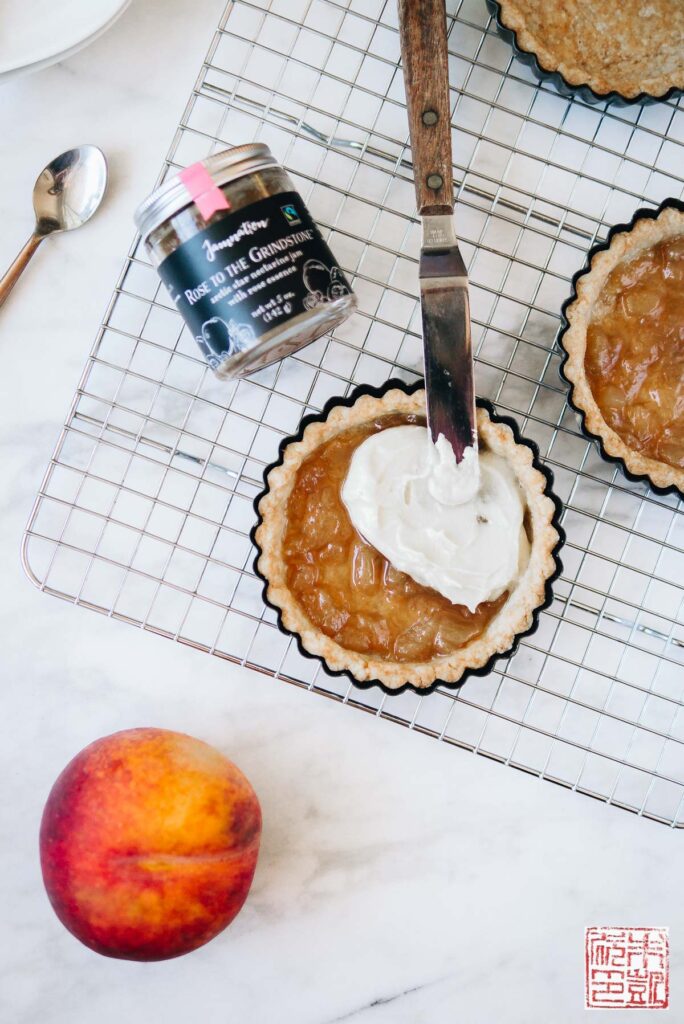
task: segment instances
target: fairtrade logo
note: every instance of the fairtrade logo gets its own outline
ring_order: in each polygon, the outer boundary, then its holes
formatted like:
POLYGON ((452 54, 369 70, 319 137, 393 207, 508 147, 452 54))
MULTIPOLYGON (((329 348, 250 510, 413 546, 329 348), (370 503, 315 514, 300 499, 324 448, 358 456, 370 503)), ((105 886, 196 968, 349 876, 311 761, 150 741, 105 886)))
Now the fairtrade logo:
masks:
POLYGON ((288 204, 281 207, 281 210, 288 224, 295 226, 301 224, 301 220, 295 207, 293 204, 288 204))

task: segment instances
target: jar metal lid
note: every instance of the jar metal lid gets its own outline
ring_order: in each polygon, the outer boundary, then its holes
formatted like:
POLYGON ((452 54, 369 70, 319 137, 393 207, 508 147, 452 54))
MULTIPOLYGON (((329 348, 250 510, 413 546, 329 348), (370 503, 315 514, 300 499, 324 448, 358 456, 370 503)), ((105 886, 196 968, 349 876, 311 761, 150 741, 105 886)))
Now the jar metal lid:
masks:
MULTIPOLYGON (((222 151, 205 159, 200 162, 207 170, 218 187, 257 171, 279 166, 268 146, 262 143, 250 143, 222 151)), ((178 174, 174 174, 142 202, 135 211, 134 218, 138 231, 145 238, 166 220, 193 202, 178 174)))

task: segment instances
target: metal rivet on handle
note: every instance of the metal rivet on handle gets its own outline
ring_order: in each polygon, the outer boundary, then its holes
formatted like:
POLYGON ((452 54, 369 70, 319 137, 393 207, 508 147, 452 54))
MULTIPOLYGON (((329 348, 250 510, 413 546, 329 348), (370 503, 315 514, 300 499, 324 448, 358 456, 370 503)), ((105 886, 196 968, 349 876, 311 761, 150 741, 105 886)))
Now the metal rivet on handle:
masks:
POLYGON ((438 116, 437 112, 431 109, 428 109, 423 112, 422 117, 422 121, 424 125, 428 126, 432 126, 438 122, 438 116))
POLYGON ((436 173, 432 173, 427 176, 426 182, 429 188, 436 191, 443 187, 444 181, 443 177, 440 174, 436 173))

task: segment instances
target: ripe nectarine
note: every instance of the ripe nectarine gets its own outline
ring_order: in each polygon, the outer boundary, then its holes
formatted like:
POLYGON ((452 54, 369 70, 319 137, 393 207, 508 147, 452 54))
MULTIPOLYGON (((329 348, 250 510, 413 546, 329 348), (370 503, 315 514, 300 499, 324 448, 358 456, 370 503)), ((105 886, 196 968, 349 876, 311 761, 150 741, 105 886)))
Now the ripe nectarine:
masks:
POLYGON ((245 901, 256 867, 261 829, 261 813, 258 799, 247 778, 223 755, 205 743, 184 734, 157 729, 147 728, 122 731, 93 742, 69 763, 53 785, 43 814, 40 836, 41 865, 47 893, 58 918, 84 944, 105 955, 134 960, 160 960, 183 954, 211 940, 233 920, 245 901))

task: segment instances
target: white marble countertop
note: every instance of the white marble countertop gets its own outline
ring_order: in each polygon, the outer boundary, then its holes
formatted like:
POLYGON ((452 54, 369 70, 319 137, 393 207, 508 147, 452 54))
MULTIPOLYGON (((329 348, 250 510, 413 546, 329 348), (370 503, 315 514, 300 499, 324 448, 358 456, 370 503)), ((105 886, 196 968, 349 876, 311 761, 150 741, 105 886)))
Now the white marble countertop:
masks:
MULTIPOLYGON (((92 47, 61 65, 2 87, 2 260, 9 263, 31 229, 30 191, 35 175, 50 157, 82 140, 102 145, 111 160, 111 191, 99 216, 81 232, 48 241, 0 314, 0 343, 3 352, 1 594, 2 634, 2 793, 0 799, 0 1021, 10 1024, 133 1024, 248 1021, 252 1024, 328 1024, 333 1021, 564 1024, 583 1020, 583 929, 590 924, 668 925, 672 944, 671 1020, 684 1020, 684 919, 681 896, 681 836, 662 827, 308 694, 41 595, 26 582, 19 564, 20 533, 132 233, 131 210, 153 183, 223 0, 136 0, 119 23, 92 47), (37 840, 41 811, 50 786, 68 759, 97 736, 140 724, 182 729, 212 742, 235 760, 255 783, 265 813, 262 852, 250 898, 237 920, 223 935, 192 955, 165 963, 141 964, 103 959, 79 944, 58 924, 41 886, 37 840)), ((614 1010, 609 1024, 634 1017, 614 1010)))

